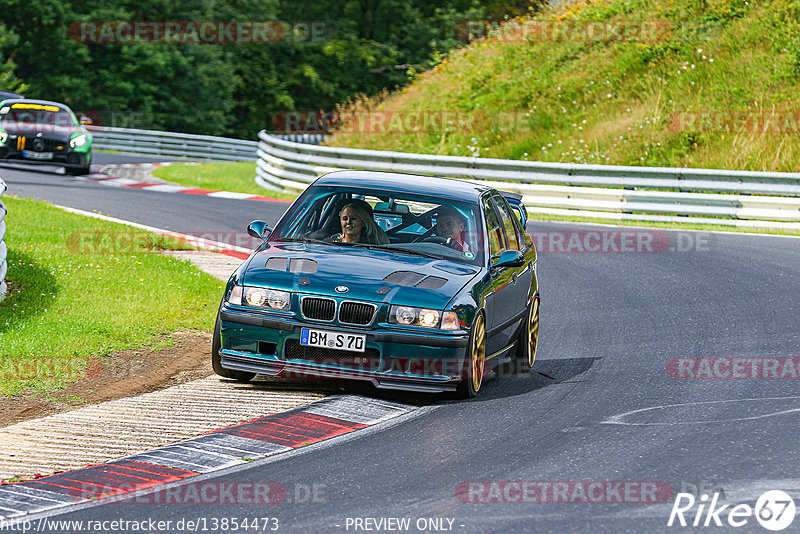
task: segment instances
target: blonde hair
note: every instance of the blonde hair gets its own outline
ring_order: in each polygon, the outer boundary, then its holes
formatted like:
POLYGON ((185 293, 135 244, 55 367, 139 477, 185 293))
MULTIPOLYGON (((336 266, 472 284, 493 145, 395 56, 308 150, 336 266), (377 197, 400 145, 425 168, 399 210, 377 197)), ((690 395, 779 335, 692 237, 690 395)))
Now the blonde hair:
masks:
POLYGON ((391 243, 385 232, 378 226, 373 217, 372 212, 372 208, 364 201, 356 200, 350 201, 343 206, 339 212, 340 216, 346 208, 350 208, 354 210, 363 223, 363 228, 359 241, 363 243, 383 245, 391 243))

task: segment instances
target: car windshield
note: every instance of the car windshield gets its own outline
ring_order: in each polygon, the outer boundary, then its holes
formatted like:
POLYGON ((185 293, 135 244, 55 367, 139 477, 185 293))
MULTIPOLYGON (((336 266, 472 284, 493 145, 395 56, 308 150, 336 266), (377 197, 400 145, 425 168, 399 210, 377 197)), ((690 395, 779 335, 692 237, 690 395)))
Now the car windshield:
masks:
POLYGON ((0 127, 18 130, 33 130, 37 131, 61 129, 73 129, 77 127, 75 117, 69 112, 56 106, 39 104, 16 104, 0 107, 0 127))
POLYGON ((270 236, 270 241, 313 241, 332 245, 389 250, 396 253, 439 258, 478 265, 483 262, 483 234, 481 230, 481 220, 477 204, 424 195, 367 190, 340 186, 312 186, 295 202, 270 236))

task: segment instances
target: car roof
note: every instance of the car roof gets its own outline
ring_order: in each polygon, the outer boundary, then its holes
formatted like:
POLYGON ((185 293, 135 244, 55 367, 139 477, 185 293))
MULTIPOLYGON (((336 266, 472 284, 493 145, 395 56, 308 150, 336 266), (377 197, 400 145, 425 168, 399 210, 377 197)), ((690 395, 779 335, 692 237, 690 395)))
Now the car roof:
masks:
POLYGON ((20 98, 11 98, 2 100, 4 104, 8 105, 17 103, 32 104, 46 105, 55 106, 65 109, 69 109, 69 107, 62 103, 51 101, 34 99, 20 98))
POLYGON ((315 181, 313 185, 330 186, 352 186, 390 192, 417 194, 424 194, 456 200, 469 201, 477 201, 482 193, 491 189, 484 185, 475 184, 462 180, 447 178, 398 173, 371 171, 335 171, 322 176, 315 181))
POLYGON ((0 99, 22 99, 26 98, 22 95, 18 93, 12 92, 13 91, 0 90, 0 99))

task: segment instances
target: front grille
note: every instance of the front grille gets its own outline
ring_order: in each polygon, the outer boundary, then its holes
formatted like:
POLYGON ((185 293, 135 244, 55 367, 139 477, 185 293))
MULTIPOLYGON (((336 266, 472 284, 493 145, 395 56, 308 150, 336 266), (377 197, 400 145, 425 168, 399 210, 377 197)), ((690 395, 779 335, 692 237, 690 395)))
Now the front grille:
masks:
POLYGON ((44 147, 43 151, 47 152, 51 152, 56 151, 57 147, 60 146, 64 149, 64 147, 67 147, 69 142, 67 141, 59 140, 55 139, 43 138, 44 142, 44 147))
POLYGON ((19 139, 16 140, 16 145, 19 149, 30 150, 30 151, 53 152, 57 151, 57 147, 61 146, 63 151, 68 145, 68 141, 43 137, 39 138, 32 136, 19 136, 25 140, 19 139), (43 143, 41 149, 37 150, 35 144, 37 139, 40 139, 43 143))
POLYGON ((286 340, 284 354, 286 360, 307 360, 324 365, 332 365, 352 368, 365 371, 377 371, 380 367, 380 352, 376 349, 372 349, 368 348, 364 353, 357 353, 341 350, 316 347, 312 347, 300 345, 299 340, 294 339, 286 340))
POLYGON ((340 305, 339 316, 339 321, 342 323, 362 325, 366 325, 371 322, 375 311, 375 306, 371 304, 345 301, 340 305))
POLYGON ((302 314, 305 318, 310 319, 324 321, 332 321, 335 316, 336 305, 335 301, 331 299, 311 297, 306 297, 301 300, 301 308, 302 314))

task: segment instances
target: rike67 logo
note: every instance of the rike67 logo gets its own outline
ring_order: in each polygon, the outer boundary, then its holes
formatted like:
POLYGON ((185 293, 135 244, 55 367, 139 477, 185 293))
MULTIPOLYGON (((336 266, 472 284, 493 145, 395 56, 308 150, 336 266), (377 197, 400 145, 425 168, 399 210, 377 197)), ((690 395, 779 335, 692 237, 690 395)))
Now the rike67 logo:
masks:
POLYGON ((789 527, 795 519, 796 507, 792 497, 782 490, 771 490, 762 494, 758 499, 754 507, 744 503, 733 506, 730 504, 718 505, 719 493, 715 493, 709 502, 709 496, 703 493, 698 500, 692 493, 677 493, 667 525, 700 527, 717 526, 741 527, 749 524, 753 516, 763 528, 772 531, 781 531, 789 527))

